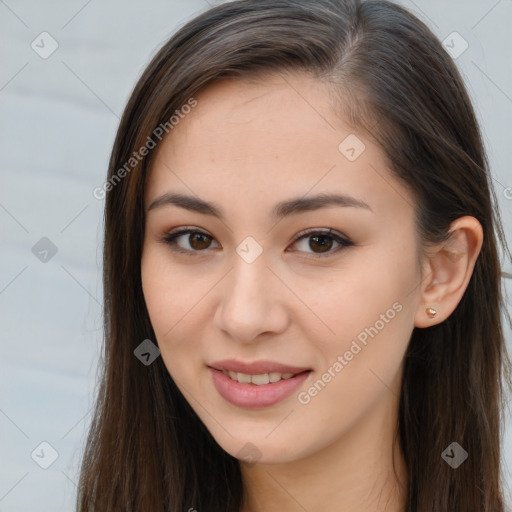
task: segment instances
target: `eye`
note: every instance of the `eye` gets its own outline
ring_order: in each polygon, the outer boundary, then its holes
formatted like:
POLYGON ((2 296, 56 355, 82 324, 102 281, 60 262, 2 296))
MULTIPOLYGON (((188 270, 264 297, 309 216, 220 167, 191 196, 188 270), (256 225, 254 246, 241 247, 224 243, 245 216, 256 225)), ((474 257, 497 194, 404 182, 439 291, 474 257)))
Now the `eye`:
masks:
POLYGON ((332 255, 347 247, 354 245, 354 243, 346 237, 330 228, 327 230, 307 230, 300 232, 294 242, 296 244, 303 241, 306 248, 313 249, 313 257, 319 258, 332 255), (333 247, 333 242, 334 242, 340 245, 333 251, 329 250, 333 247), (304 242, 309 238, 309 244, 304 242), (319 252, 314 252, 319 249, 319 252))
POLYGON ((197 256, 198 254, 193 253, 203 252, 203 250, 208 248, 213 237, 201 231, 194 230, 187 228, 181 228, 178 230, 167 234, 162 240, 162 241, 170 246, 173 251, 188 254, 192 256, 197 256), (183 237, 186 242, 191 249, 178 245, 178 240, 183 237), (188 234, 188 237, 184 236, 188 234))
MULTIPOLYGON (((299 233, 292 245, 305 241, 306 239, 310 239, 309 243, 304 245, 313 250, 313 257, 318 258, 329 256, 342 250, 344 248, 355 244, 342 234, 335 232, 332 228, 327 230, 306 230, 299 233), (334 242, 340 245, 333 251, 332 249, 334 242)), ((209 248, 213 237, 204 232, 186 227, 166 234, 160 241, 169 245, 173 251, 195 256, 209 248), (182 237, 187 248, 179 244, 182 237)))

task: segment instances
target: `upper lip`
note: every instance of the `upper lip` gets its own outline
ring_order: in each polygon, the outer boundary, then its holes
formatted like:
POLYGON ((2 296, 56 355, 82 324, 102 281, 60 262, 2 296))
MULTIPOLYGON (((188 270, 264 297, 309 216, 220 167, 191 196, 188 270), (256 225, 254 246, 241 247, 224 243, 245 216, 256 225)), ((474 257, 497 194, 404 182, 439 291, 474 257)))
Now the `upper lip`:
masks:
POLYGON ((253 375, 263 374, 272 372, 281 373, 288 373, 297 374, 311 369, 309 368, 291 366, 272 361, 264 360, 256 361, 249 363, 232 359, 228 359, 226 360, 217 361, 208 365, 211 367, 218 370, 224 370, 253 375))

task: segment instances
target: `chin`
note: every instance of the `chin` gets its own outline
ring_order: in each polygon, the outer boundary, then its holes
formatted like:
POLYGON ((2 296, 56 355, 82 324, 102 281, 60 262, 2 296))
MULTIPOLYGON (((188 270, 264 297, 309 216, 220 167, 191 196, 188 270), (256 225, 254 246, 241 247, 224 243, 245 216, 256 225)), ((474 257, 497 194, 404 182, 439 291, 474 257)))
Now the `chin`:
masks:
POLYGON ((252 441, 247 438, 235 442, 231 437, 228 443, 219 443, 222 449, 234 457, 238 459, 240 463, 249 466, 256 464, 282 464, 294 461, 301 457, 294 448, 296 448, 297 443, 288 438, 290 442, 284 447, 282 441, 273 442, 268 439, 253 439, 252 441))

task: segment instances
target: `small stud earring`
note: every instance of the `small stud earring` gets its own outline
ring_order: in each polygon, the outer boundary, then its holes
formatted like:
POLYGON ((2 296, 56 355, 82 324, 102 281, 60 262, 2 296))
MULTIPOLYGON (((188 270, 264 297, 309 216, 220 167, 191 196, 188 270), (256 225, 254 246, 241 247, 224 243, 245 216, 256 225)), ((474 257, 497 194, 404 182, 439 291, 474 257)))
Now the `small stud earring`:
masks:
POLYGON ((437 312, 436 310, 430 307, 425 309, 430 318, 434 318, 437 312))

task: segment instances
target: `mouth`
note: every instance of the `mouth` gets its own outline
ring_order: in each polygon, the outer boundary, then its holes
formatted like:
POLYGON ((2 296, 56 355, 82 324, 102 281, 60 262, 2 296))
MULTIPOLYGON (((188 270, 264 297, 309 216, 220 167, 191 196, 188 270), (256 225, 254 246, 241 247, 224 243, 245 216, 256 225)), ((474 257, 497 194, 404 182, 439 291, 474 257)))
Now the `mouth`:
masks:
POLYGON ((304 373, 308 373, 312 370, 306 370, 296 373, 286 372, 288 373, 273 372, 257 374, 249 374, 225 370, 216 370, 221 372, 232 380, 242 384, 250 384, 258 386, 266 385, 272 383, 276 383, 282 380, 288 380, 304 373))
POLYGON ((269 374, 279 374, 288 379, 289 374, 293 376, 308 370, 312 369, 308 367, 304 367, 292 366, 274 361, 268 360, 262 360, 250 362, 246 362, 235 359, 226 359, 209 364, 210 367, 217 370, 238 373, 245 375, 255 376, 269 374))
POLYGON ((299 389, 309 377, 312 372, 311 368, 297 373, 286 372, 288 373, 273 372, 254 374, 249 374, 228 370, 209 367, 209 371, 218 394, 226 401, 235 406, 246 409, 256 409, 270 406, 278 403, 286 399, 299 389))

